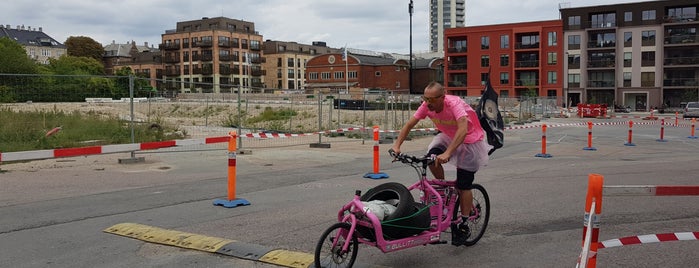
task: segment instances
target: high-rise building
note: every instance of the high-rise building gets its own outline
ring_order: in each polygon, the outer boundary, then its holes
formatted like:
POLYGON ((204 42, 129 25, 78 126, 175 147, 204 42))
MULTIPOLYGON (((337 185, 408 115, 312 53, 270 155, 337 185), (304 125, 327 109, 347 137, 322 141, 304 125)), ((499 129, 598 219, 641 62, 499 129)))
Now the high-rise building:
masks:
POLYGON ((465 0, 430 0, 430 50, 433 52, 443 52, 444 48, 444 30, 450 28, 461 27, 465 27, 465 0))

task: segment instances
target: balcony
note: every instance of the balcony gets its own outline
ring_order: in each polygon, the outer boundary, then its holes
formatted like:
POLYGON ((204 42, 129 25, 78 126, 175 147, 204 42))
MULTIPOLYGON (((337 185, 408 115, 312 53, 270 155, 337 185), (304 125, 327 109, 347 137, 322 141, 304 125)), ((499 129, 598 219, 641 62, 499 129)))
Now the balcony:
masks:
POLYGON ((521 60, 523 61, 518 60, 516 61, 515 62, 515 67, 518 68, 535 68, 539 67, 540 60, 521 60))
POLYGON ((664 64, 665 66, 669 66, 676 65, 674 66, 693 65, 699 65, 699 57, 668 57, 664 59, 664 64))
POLYGON ((539 84, 539 80, 537 79, 516 79, 515 82, 515 86, 519 86, 520 87, 524 86, 525 87, 534 86, 538 86, 539 84))
POLYGON ((699 14, 684 14, 680 16, 665 16, 664 18, 664 22, 667 23, 681 23, 692 22, 696 21, 699 16, 699 14))
POLYGON ((213 56, 210 54, 203 54, 205 55, 201 55, 201 60, 204 61, 213 61, 213 56))
POLYGON ((218 47, 230 48, 231 46, 231 42, 229 41, 218 41, 218 47))
POLYGON ((664 43, 667 45, 682 45, 695 44, 699 43, 699 35, 693 34, 684 34, 682 35, 674 35, 666 37, 665 36, 664 43))
POLYGON ((467 52, 467 48, 465 47, 451 47, 449 48, 448 49, 448 53, 465 53, 467 52))
POLYGON ((204 41, 199 41, 192 43, 192 47, 211 47, 212 45, 212 41, 208 40, 204 41))
POLYGON ((594 88, 607 88, 614 87, 615 85, 615 81, 613 80, 589 80, 587 84, 587 87, 594 88))
POLYGON ((252 70, 251 73, 252 76, 261 76, 266 75, 266 70, 252 70))
POLYGON ((251 63, 258 64, 262 63, 266 63, 266 58, 262 57, 257 57, 259 58, 253 58, 251 59, 251 63))
POLYGON ((180 69, 166 69, 165 71, 165 75, 168 76, 180 76, 180 69))
POLYGON ((204 75, 212 75, 213 73, 213 68, 209 67, 205 68, 201 68, 201 74, 204 75))
POLYGON ((465 64, 449 64, 448 66, 448 70, 467 70, 467 64, 463 63, 465 64))
POLYGON ((233 60, 233 56, 229 55, 219 55, 219 61, 231 61, 233 60))
POLYGON ((232 74, 232 70, 229 68, 220 68, 219 73, 221 75, 230 75, 232 74))
POLYGON ((665 79, 663 82, 663 86, 670 87, 691 87, 696 88, 699 84, 699 77, 695 77, 697 78, 685 78, 665 79))
POLYGON ((164 50, 178 50, 180 49, 180 45, 176 43, 164 43, 159 45, 159 49, 164 50))
POLYGON ((596 29, 612 28, 616 27, 616 22, 612 21, 607 21, 609 22, 590 22, 589 28, 596 29))
POLYGON ((614 68, 615 66, 615 60, 613 59, 602 59, 600 60, 589 60, 587 63, 587 67, 590 68, 614 68))
POLYGON ((538 42, 532 44, 532 43, 515 42, 515 49, 539 49, 540 47, 540 43, 538 42))
POLYGON ((179 57, 175 56, 167 56, 163 58, 163 62, 168 63, 179 63, 180 61, 179 57))
POLYGON ((616 41, 590 41, 592 42, 588 42, 588 48, 615 48, 616 46, 616 41))
POLYGON ((449 81, 448 83, 448 87, 464 87, 466 86, 466 82, 464 81, 449 81))

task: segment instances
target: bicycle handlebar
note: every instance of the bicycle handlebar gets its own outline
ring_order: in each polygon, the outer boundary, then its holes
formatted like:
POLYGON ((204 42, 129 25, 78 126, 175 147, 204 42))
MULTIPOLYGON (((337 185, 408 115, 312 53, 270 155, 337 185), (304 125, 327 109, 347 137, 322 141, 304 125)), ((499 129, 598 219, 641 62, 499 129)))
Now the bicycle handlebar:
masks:
POLYGON ((389 149, 389 154, 394 158, 393 162, 399 161, 406 164, 413 166, 417 164, 422 164, 423 168, 429 165, 434 163, 436 156, 434 155, 429 155, 421 157, 407 155, 405 154, 397 154, 393 149, 389 149))

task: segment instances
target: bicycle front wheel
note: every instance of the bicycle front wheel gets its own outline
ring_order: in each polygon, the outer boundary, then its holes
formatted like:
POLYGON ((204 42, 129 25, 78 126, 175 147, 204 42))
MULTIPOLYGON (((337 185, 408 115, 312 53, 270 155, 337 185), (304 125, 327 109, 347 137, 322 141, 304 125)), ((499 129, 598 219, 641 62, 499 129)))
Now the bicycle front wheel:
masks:
POLYGON ((355 234, 350 238, 348 237, 351 224, 342 222, 334 224, 325 231, 318 242, 315 251, 314 261, 316 268, 339 267, 352 267, 356 259, 358 248, 358 240, 355 234), (348 239, 351 239, 348 249, 345 252, 342 248, 345 243, 348 239))
MULTIPOLYGON (((472 195, 473 193, 472 215, 466 223, 470 231, 470 235, 464 245, 469 246, 475 245, 482 237, 486 230, 489 221, 490 211, 490 206, 489 197, 484 187, 478 184, 473 184, 472 195)), ((457 200, 452 219, 456 219, 462 215, 460 205, 460 196, 457 200)))

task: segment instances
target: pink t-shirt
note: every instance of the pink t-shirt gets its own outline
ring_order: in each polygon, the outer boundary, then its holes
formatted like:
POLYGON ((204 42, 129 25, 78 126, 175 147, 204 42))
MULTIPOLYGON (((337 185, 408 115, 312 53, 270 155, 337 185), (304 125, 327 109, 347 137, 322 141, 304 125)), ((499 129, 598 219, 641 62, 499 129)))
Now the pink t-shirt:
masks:
POLYGON ((464 144, 470 144, 482 140, 484 136, 484 132, 477 117, 475 110, 462 100, 460 97, 452 95, 445 95, 444 104, 444 109, 439 113, 429 110, 426 102, 423 102, 419 108, 415 112, 414 117, 420 120, 424 119, 428 117, 433 121, 437 129, 444 133, 451 138, 455 138, 454 137, 458 128, 457 119, 464 116, 468 116, 468 129, 467 134, 464 140, 464 144))

